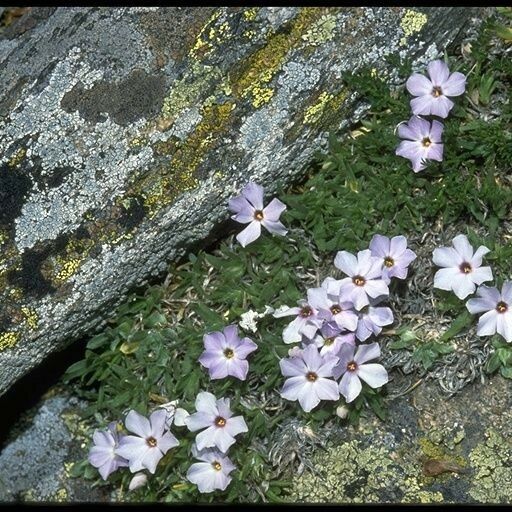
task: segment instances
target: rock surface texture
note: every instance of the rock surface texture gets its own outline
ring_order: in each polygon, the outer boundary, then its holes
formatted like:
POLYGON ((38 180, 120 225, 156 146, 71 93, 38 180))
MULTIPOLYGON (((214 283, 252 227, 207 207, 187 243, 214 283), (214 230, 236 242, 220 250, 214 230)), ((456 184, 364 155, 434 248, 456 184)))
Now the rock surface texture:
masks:
POLYGON ((183 256, 193 243, 204 239, 228 217, 227 200, 251 178, 269 187, 271 192, 299 177, 330 129, 339 129, 364 113, 364 101, 344 84, 343 75, 366 66, 393 82, 393 66, 384 59, 389 55, 411 57, 417 67, 436 57, 480 11, 466 8, 148 8, 63 8, 32 8, 0 33, 0 337, 0 394, 52 352, 96 329, 129 289, 164 271, 169 261, 183 256))

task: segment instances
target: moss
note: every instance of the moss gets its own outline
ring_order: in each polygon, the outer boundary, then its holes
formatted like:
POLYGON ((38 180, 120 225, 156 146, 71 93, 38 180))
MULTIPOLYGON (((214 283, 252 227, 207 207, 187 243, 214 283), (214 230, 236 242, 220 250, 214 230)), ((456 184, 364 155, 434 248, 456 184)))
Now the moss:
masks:
POLYGON ((427 15, 423 13, 418 12, 411 9, 407 9, 404 14, 401 20, 400 25, 404 33, 404 37, 401 38, 400 43, 403 47, 407 42, 407 38, 413 34, 420 31, 423 27, 427 21, 427 15))
POLYGON ((15 332, 12 331, 0 333, 0 351, 7 349, 13 348, 18 342, 21 336, 20 332, 15 332))
POLYGON ((510 490, 512 487, 512 467, 509 465, 512 458, 512 442, 491 428, 486 434, 487 439, 472 450, 469 456, 471 466, 474 470, 474 476, 472 480, 472 485, 469 490, 470 496, 477 501, 483 503, 508 503, 510 500, 510 490))

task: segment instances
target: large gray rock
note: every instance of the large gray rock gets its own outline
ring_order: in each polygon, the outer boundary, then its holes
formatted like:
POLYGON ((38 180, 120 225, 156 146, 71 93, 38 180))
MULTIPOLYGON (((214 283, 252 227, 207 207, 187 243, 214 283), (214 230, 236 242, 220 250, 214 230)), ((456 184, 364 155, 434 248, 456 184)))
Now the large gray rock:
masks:
POLYGON ((168 261, 184 255, 192 243, 203 239, 228 216, 226 200, 251 178, 269 187, 270 191, 298 177, 331 128, 340 128, 363 112, 356 92, 345 88, 342 75, 365 66, 375 67, 376 76, 393 78, 393 69, 384 59, 391 54, 412 57, 418 66, 437 56, 479 10, 464 8, 403 9, 399 8, 135 8, 34 8, 0 33, 0 384, 0 393, 51 353, 96 328, 130 288, 165 270, 168 261))

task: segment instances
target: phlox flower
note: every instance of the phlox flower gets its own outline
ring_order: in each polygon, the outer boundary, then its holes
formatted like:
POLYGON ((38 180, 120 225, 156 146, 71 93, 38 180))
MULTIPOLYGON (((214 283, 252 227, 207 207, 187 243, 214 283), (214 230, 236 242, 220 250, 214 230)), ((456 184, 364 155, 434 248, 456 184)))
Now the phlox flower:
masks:
POLYGON ((371 388, 378 388, 388 382, 388 373, 382 365, 373 363, 369 364, 366 362, 380 357, 380 348, 377 342, 366 345, 360 345, 357 349, 353 346, 347 344, 342 346, 338 354, 339 358, 339 363, 333 368, 333 376, 337 379, 342 376, 339 386, 339 390, 345 398, 347 403, 352 402, 360 393, 362 389, 361 379, 367 383, 371 388))
POLYGON ((421 74, 415 73, 407 80, 406 85, 407 90, 416 98, 412 99, 410 103, 412 110, 415 115, 435 115, 445 119, 448 115, 449 111, 453 108, 454 104, 448 97, 458 96, 464 93, 465 89, 466 79, 465 75, 459 72, 450 73, 448 66, 441 60, 434 60, 427 65, 428 78, 421 74))
POLYGON ((187 472, 186 479, 197 485, 199 492, 204 493, 208 493, 217 490, 225 490, 233 478, 228 475, 236 468, 228 457, 216 449, 208 449, 198 450, 195 444, 192 448, 192 455, 201 462, 193 463, 187 472))
POLYGON ((459 299, 463 299, 475 291, 476 286, 493 279, 491 268, 487 266, 482 267, 482 257, 491 251, 484 246, 480 246, 475 252, 467 239, 466 235, 460 234, 455 237, 452 242, 453 247, 446 247, 436 248, 433 252, 433 261, 437 266, 444 267, 437 271, 434 277, 434 287, 447 291, 452 290, 459 299))
POLYGON ((416 254, 411 250, 407 248, 407 238, 401 235, 390 238, 382 235, 375 234, 372 239, 369 246, 372 256, 378 258, 381 264, 382 278, 388 285, 392 277, 400 279, 406 279, 409 264, 417 258, 416 254))
POLYGON ((284 236, 288 231, 278 219, 287 206, 275 197, 265 208, 263 204, 264 187, 250 181, 242 191, 241 195, 234 197, 229 200, 229 208, 234 214, 231 218, 237 222, 249 225, 235 237, 243 247, 257 239, 261 233, 261 225, 263 225, 269 232, 284 236))
POLYGON ((226 398, 217 399, 212 393, 206 392, 200 392, 196 398, 195 405, 197 411, 186 418, 185 422, 189 430, 193 432, 205 429, 197 435, 195 440, 198 450, 205 448, 216 447, 224 453, 235 443, 235 436, 243 432, 247 432, 248 428, 242 416, 233 417, 233 413, 230 409, 230 400, 226 398))
POLYGON ((473 298, 467 301, 466 306, 471 314, 484 313, 479 319, 477 331, 478 336, 488 336, 497 333, 501 335, 508 343, 512 342, 512 281, 505 281, 502 287, 501 294, 496 287, 479 286, 477 290, 477 298, 473 298))
POLYGON ((93 437, 94 446, 91 447, 88 458, 90 464, 97 468, 103 480, 107 479, 109 475, 120 467, 124 467, 128 466, 128 461, 116 453, 119 443, 120 437, 116 427, 118 422, 110 422, 106 430, 102 431, 98 430, 94 432, 93 437))
POLYGON ((318 317, 318 310, 304 300, 298 301, 299 306, 290 308, 281 308, 273 312, 274 318, 279 318, 292 315, 296 317, 287 326, 283 332, 283 340, 285 344, 300 342, 304 336, 309 339, 313 338, 318 329, 324 321, 318 317))
POLYGON ((320 334, 314 338, 313 342, 320 350, 320 355, 324 356, 328 354, 336 355, 339 351, 342 345, 346 343, 353 345, 355 344, 355 333, 341 329, 335 322, 328 322, 323 325, 320 330, 320 334))
POLYGON ((364 341, 372 335, 378 335, 382 330, 383 326, 392 324, 394 320, 392 310, 388 307, 377 307, 378 301, 373 301, 369 306, 365 306, 359 313, 359 321, 355 335, 359 341, 364 341))
POLYGON ((129 461, 130 472, 134 473, 145 468, 154 475, 158 463, 168 450, 178 445, 178 441, 171 432, 167 430, 166 424, 167 416, 167 411, 163 409, 158 409, 150 415, 149 420, 132 409, 125 418, 125 425, 128 431, 132 432, 137 435, 126 435, 121 438, 116 453, 129 461))
POLYGON ((370 250, 358 251, 357 257, 346 251, 339 251, 336 256, 334 261, 334 265, 350 277, 339 280, 332 279, 327 282, 327 289, 329 294, 337 295, 354 304, 356 311, 369 304, 369 298, 376 298, 382 296, 387 296, 389 292, 388 286, 382 279, 381 263, 379 259, 372 256, 370 250))
POLYGON ((402 140, 395 151, 396 155, 401 156, 410 160, 412 164, 413 171, 418 172, 426 168, 426 160, 431 160, 442 161, 444 148, 441 137, 443 130, 443 124, 435 120, 431 123, 413 115, 407 123, 401 123, 398 128, 398 135, 402 140))
POLYGON ((232 376, 244 381, 247 375, 249 366, 246 359, 249 354, 257 349, 257 345, 253 341, 246 337, 241 339, 238 335, 238 330, 236 325, 229 325, 221 332, 219 331, 206 334, 203 339, 205 350, 199 358, 199 362, 209 370, 209 375, 212 380, 224 378, 228 376, 232 376))
POLYGON ((297 357, 285 358, 280 361, 280 366, 283 376, 289 377, 285 382, 281 391, 281 396, 286 399, 293 401, 298 400, 304 411, 308 412, 318 405, 321 400, 336 400, 340 397, 337 385, 332 379, 332 371, 338 360, 337 357, 330 356, 322 357, 314 344, 310 344, 304 348, 297 357))

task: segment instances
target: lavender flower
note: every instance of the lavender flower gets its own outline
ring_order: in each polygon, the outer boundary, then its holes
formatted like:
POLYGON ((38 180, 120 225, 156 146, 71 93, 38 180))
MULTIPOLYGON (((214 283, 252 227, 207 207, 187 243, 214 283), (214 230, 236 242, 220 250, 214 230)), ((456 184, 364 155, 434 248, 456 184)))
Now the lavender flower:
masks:
POLYGON ((191 482, 197 485, 199 492, 204 493, 208 493, 217 490, 225 490, 231 481, 230 472, 236 469, 232 462, 227 456, 215 449, 204 449, 199 452, 194 444, 192 448, 192 453, 195 458, 202 461, 191 465, 187 473, 186 478, 191 482))
POLYGON ((488 287, 484 285, 478 287, 477 292, 478 298, 469 299, 466 306, 471 314, 475 314, 485 312, 479 319, 477 333, 480 336, 487 336, 499 333, 509 344, 512 340, 512 281, 505 281, 503 285, 501 293, 494 287, 488 287))
POLYGON ((383 366, 379 364, 364 364, 368 361, 380 357, 380 348, 377 342, 366 345, 360 345, 355 352, 355 347, 350 345, 343 345, 338 354, 339 358, 339 362, 335 367, 333 371, 334 378, 337 379, 343 375, 339 385, 339 389, 341 393, 345 398, 347 403, 351 402, 360 394, 362 387, 360 379, 364 380, 370 387, 375 388, 380 387, 388 382, 388 376, 387 372, 383 366))
POLYGON ((392 277, 400 279, 406 279, 409 264, 417 257, 413 251, 407 248, 407 239, 403 236, 396 236, 391 239, 383 235, 375 234, 372 239, 369 246, 372 256, 378 258, 381 264, 382 278, 388 285, 392 277))
POLYGON ((298 357, 285 358, 280 361, 280 366, 283 376, 290 377, 285 382, 280 394, 285 399, 294 401, 298 400, 304 411, 309 412, 323 399, 328 400, 337 400, 339 396, 338 388, 335 382, 331 380, 333 367, 337 364, 338 358, 331 356, 322 357, 319 353, 315 345, 311 344, 304 348, 298 357))
POLYGON ((97 468, 103 480, 107 480, 108 476, 119 468, 128 466, 128 461, 124 458, 115 453, 118 447, 120 438, 116 427, 118 422, 110 422, 106 431, 95 431, 93 435, 94 446, 91 447, 88 458, 90 464, 97 468))
POLYGON ((270 232, 279 235, 285 235, 287 231, 283 224, 279 221, 279 217, 286 207, 279 199, 275 198, 265 207, 263 205, 263 197, 264 191, 263 187, 253 182, 249 182, 242 191, 241 195, 234 197, 229 200, 229 209, 235 213, 231 218, 238 222, 249 225, 242 231, 236 237, 240 244, 244 247, 258 238, 261 233, 261 224, 270 232))
POLYGON ((249 366, 246 359, 249 354, 257 349, 257 345, 247 337, 242 339, 238 335, 237 325, 229 325, 221 332, 217 331, 205 335, 203 339, 205 350, 199 358, 199 362, 205 367, 209 369, 209 375, 212 380, 224 378, 228 376, 233 376, 241 380, 245 380, 247 375, 249 366))
POLYGON ((377 335, 382 331, 382 327, 390 324, 394 321, 392 310, 388 307, 375 307, 378 302, 373 300, 373 305, 366 306, 359 312, 359 321, 355 335, 359 341, 364 341, 372 335, 377 335))
POLYGON ((207 429, 197 435, 196 442, 198 450, 215 446, 225 454, 230 446, 235 443, 235 436, 243 432, 247 432, 248 428, 242 416, 233 417, 233 413, 230 409, 230 400, 226 398, 217 400, 213 394, 206 392, 200 392, 196 398, 195 404, 197 412, 188 416, 185 420, 187 426, 190 431, 194 432, 203 429, 207 429))
POLYGON ((353 304, 350 300, 345 299, 339 294, 334 294, 328 293, 326 288, 336 280, 328 278, 323 282, 321 287, 308 289, 307 294, 309 303, 318 310, 318 317, 328 322, 335 322, 340 328, 353 331, 357 328, 357 315, 353 310, 353 304))
POLYGON ((447 117, 454 104, 448 97, 458 96, 464 93, 465 89, 466 79, 465 75, 459 72, 455 72, 450 74, 448 66, 441 60, 434 60, 428 64, 427 69, 430 79, 420 74, 414 74, 407 80, 406 84, 407 90, 414 96, 418 96, 410 102, 414 115, 435 115, 443 118, 447 117))
POLYGON ((442 143, 441 137, 443 130, 443 125, 439 122, 435 120, 431 124, 429 121, 413 116, 408 123, 403 123, 399 125, 398 130, 399 137, 406 140, 401 141, 396 150, 395 154, 411 160, 413 171, 418 172, 426 168, 425 160, 431 160, 442 161, 444 145, 442 143))
POLYGON ((342 345, 346 343, 353 345, 355 345, 355 334, 352 332, 342 330, 335 322, 328 322, 323 325, 320 330, 321 334, 316 336, 313 341, 316 347, 320 348, 320 355, 324 356, 328 354, 336 355, 339 351, 342 345))
POLYGON ((285 316, 295 315, 297 317, 283 330, 283 340, 285 344, 300 342, 303 334, 307 339, 312 339, 323 321, 318 318, 318 311, 304 300, 298 301, 299 307, 276 310, 273 315, 276 319, 285 316))
POLYGON ((491 268, 487 266, 482 268, 482 257, 490 251, 487 247, 481 245, 475 253, 466 236, 462 234, 455 236, 452 242, 453 247, 444 247, 438 248, 433 251, 433 260, 436 265, 442 267, 446 267, 437 271, 434 277, 434 287, 444 290, 453 290, 459 299, 463 299, 475 291, 476 286, 493 279, 491 268))
POLYGON ((166 429, 167 412, 163 409, 158 409, 150 415, 149 420, 132 409, 128 414, 125 420, 125 425, 128 431, 135 433, 137 435, 128 435, 121 438, 118 449, 116 451, 117 454, 127 459, 129 463, 130 471, 134 473, 145 468, 154 475, 158 463, 168 450, 178 445, 179 443, 172 433, 166 429))
POLYGON ((336 256, 334 262, 335 266, 350 277, 339 280, 332 279, 327 282, 327 289, 329 294, 338 295, 348 301, 352 302, 357 310, 369 304, 369 297, 374 298, 389 294, 389 290, 387 284, 381 279, 381 264, 378 258, 372 257, 370 250, 358 251, 357 259, 353 254, 346 251, 339 251, 336 256))

